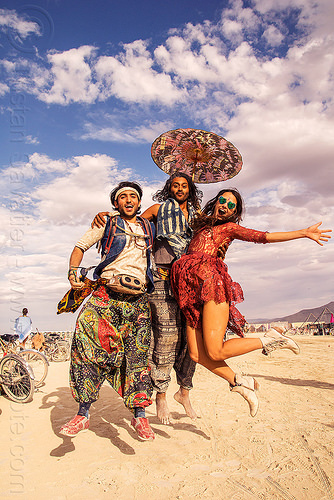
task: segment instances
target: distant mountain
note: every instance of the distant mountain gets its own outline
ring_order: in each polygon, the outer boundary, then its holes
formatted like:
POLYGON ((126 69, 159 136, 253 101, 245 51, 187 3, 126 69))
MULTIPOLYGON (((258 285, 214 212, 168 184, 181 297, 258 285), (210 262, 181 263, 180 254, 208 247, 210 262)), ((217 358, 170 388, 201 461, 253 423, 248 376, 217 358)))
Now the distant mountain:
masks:
POLYGON ((248 323, 252 324, 265 323, 270 323, 276 321, 283 321, 293 323, 298 322, 310 321, 315 321, 319 318, 320 321, 324 321, 325 323, 329 323, 332 312, 334 315, 334 301, 331 302, 322 306, 310 309, 305 309, 291 315, 283 317, 278 318, 266 319, 262 318, 254 319, 247 319, 246 317, 248 323), (322 314, 325 309, 327 311, 323 314, 322 314))

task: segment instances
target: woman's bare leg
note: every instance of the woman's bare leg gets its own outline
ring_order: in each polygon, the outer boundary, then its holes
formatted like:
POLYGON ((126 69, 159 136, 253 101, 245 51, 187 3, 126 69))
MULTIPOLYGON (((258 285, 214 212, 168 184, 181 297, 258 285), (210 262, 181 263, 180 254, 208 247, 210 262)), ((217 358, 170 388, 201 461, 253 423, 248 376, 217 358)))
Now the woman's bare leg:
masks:
POLYGON ((225 361, 215 361, 209 357, 204 346, 202 330, 193 328, 187 323, 187 341, 190 357, 196 362, 202 365, 209 370, 219 376, 223 378, 233 385, 234 382, 235 374, 231 368, 227 365, 225 361))
POLYGON ((266 349, 285 348, 289 348, 296 353, 300 350, 293 340, 283 336, 278 332, 274 330, 270 335, 265 335, 263 339, 257 338, 247 338, 231 339, 224 342, 224 338, 229 318, 229 303, 224 303, 216 304, 213 300, 203 304, 202 319, 202 329, 194 329, 187 323, 187 339, 190 356, 195 361, 201 364, 212 372, 228 381, 232 392, 237 392, 248 402, 251 416, 255 416, 258 410, 259 404, 258 399, 254 391, 259 387, 256 380, 251 377, 242 376, 234 373, 226 363, 225 359, 244 354, 265 347, 266 349))
POLYGON ((226 359, 247 353, 259 349, 263 349, 263 344, 259 338, 241 338, 231 339, 224 342, 224 337, 229 317, 229 305, 227 302, 216 304, 214 301, 204 302, 203 308, 202 319, 203 341, 205 350, 209 358, 214 361, 223 361, 226 359))
POLYGON ((205 367, 215 374, 221 377, 229 382, 232 391, 237 392, 246 400, 249 406, 251 416, 255 416, 258 410, 259 404, 257 397, 254 391, 258 388, 257 382, 251 377, 244 377, 235 374, 231 368, 227 365, 225 361, 215 361, 208 356, 203 340, 202 330, 193 328, 187 323, 187 340, 189 352, 192 359, 205 367))

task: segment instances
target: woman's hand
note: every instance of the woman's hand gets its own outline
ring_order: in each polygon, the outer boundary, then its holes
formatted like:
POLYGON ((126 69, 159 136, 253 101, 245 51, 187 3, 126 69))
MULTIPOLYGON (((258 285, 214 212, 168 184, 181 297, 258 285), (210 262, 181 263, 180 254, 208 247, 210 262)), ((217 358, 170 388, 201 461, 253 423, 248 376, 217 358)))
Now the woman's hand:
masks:
POLYGON ((328 233, 333 231, 329 229, 323 230, 325 229, 319 229, 319 226, 323 223, 321 222, 318 223, 313 225, 313 226, 308 227, 305 231, 306 231, 306 237, 315 241, 320 245, 323 246, 323 245, 322 241, 326 242, 332 237, 329 235, 325 233, 328 233))
POLYGON ((318 228, 322 223, 322 221, 307 228, 294 231, 282 232, 266 233, 267 242, 271 243, 289 241, 302 238, 308 238, 316 241, 319 245, 323 246, 322 241, 326 242, 332 237, 327 234, 333 230, 328 229, 324 230, 318 228))

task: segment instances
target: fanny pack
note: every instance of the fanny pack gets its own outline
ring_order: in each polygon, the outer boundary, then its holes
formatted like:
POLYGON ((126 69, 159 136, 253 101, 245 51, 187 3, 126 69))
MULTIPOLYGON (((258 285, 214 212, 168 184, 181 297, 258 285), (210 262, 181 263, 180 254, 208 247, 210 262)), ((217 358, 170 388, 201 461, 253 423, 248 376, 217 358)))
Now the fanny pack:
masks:
POLYGON ((135 295, 138 294, 142 294, 146 292, 146 285, 140 280, 136 277, 124 274, 120 274, 111 278, 107 284, 108 288, 116 292, 135 295))

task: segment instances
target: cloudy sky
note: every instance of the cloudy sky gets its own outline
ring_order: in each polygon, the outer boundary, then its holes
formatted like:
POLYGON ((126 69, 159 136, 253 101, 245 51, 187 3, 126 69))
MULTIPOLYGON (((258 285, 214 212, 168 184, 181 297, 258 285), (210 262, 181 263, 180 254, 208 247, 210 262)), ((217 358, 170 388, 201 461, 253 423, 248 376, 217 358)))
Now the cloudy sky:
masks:
MULTIPOLYGON (((167 177, 154 163, 150 155, 151 144, 163 131, 182 127, 209 130, 224 136, 240 150, 244 163, 241 173, 230 182, 202 186, 205 202, 222 187, 235 186, 242 192, 246 203, 245 226, 270 231, 298 229, 322 221, 325 228, 334 228, 333 160, 334 156, 333 96, 334 92, 334 4, 332 0, 224 0, 116 1, 60 0, 36 1, 31 5, 19 0, 1 1, 0 26, 1 190, 1 286, 0 333, 12 331, 14 320, 24 306, 28 307, 34 326, 42 330, 71 329, 76 321, 73 314, 56 315, 56 305, 68 288, 67 276, 68 258, 75 243, 88 227, 95 213, 109 208, 108 193, 122 179, 138 180, 145 189, 143 208, 150 206, 152 193, 161 188, 167 177)), ((300 240, 283 244, 262 245, 234 242, 227 255, 226 262, 232 276, 244 288, 245 302, 239 307, 246 319, 281 316, 333 301, 333 241, 322 247, 309 240, 300 240)), ((86 254, 84 264, 91 265, 99 262, 94 248, 86 254)))

